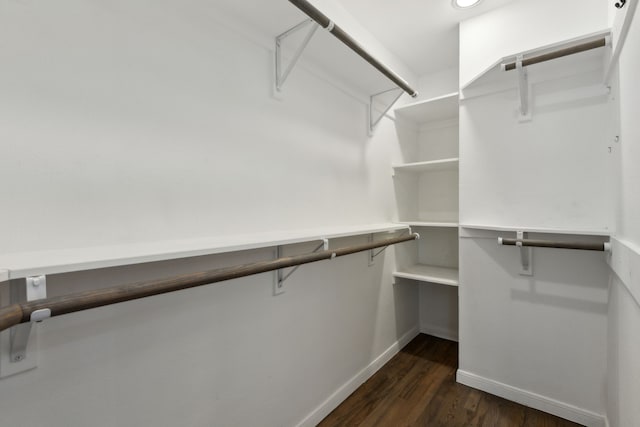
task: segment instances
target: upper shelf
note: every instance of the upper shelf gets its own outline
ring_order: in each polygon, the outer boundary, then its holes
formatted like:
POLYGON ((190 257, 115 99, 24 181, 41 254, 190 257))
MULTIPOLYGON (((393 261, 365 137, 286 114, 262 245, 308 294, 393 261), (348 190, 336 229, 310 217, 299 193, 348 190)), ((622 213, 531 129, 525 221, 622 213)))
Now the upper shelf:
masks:
POLYGON ((412 163, 404 164, 393 165, 394 171, 399 172, 414 172, 418 173, 425 172, 429 172, 447 170, 453 169, 458 167, 459 158, 448 158, 450 159, 445 159, 430 161, 412 163))
POLYGON ((357 226, 349 226, 273 232, 248 235, 240 235, 179 240, 150 242, 131 244, 54 250, 0 255, 0 282, 32 276, 63 273, 134 264, 232 252, 327 239, 386 232, 390 232, 408 229, 408 225, 383 223, 357 226))
POLYGON ((409 104, 395 109, 394 112, 401 117, 404 117, 419 124, 425 124, 448 120, 452 120, 458 118, 459 110, 459 93, 455 92, 434 98, 409 104))
POLYGON ((573 74, 577 70, 583 71, 593 65, 601 67, 605 63, 606 55, 604 46, 609 43, 611 32, 607 30, 594 33, 529 50, 500 58, 485 70, 466 83, 462 84, 462 99, 474 94, 467 92, 477 86, 504 84, 506 80, 510 85, 517 85, 517 71, 506 71, 513 69, 518 56, 523 55, 523 67, 526 69, 532 66, 538 74, 553 77, 568 73, 573 74))
POLYGON ((552 234, 578 235, 591 236, 599 236, 606 237, 612 234, 612 230, 596 229, 578 229, 542 227, 510 226, 495 225, 475 224, 469 224, 465 223, 459 225, 463 229, 469 229, 482 230, 497 231, 514 232, 519 231, 535 233, 552 234))
MULTIPOLYGON (((349 20, 342 17, 343 22, 336 22, 306 0, 288 0, 295 8, 288 5, 287 16, 295 9, 298 21, 292 20, 288 25, 279 28, 280 34, 276 36, 276 50, 282 49, 283 70, 291 64, 295 64, 298 58, 302 57, 302 65, 315 74, 327 77, 329 81, 351 94, 370 96, 397 87, 414 98, 418 92, 403 78, 388 65, 378 59, 376 49, 379 50, 383 47, 357 40, 349 32, 349 20), (300 20, 307 21, 312 25, 301 25, 300 20)), ((283 8, 284 2, 272 7, 283 8)), ((287 80, 286 75, 282 75, 282 81, 287 80)), ((265 21, 264 17, 260 17, 259 21, 265 21)), ((277 80, 276 85, 281 84, 277 80)))
POLYGON ((421 221, 417 220, 415 221, 400 221, 401 224, 405 224, 414 227, 442 228, 458 228, 459 224, 456 222, 435 222, 421 221))

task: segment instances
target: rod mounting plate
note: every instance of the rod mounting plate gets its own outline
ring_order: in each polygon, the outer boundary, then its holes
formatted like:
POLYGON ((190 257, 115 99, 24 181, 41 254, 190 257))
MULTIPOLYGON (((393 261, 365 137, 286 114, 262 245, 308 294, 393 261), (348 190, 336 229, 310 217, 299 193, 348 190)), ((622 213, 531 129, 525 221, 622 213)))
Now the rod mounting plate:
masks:
MULTIPOLYGON (((0 333, 0 378, 11 376, 37 367, 37 334, 38 328, 35 323, 43 320, 51 316, 51 311, 46 309, 34 311, 31 316, 31 322, 20 324, 0 333)), ((47 297, 47 281, 45 275, 28 277, 24 280, 15 280, 10 282, 10 298, 12 303, 43 299, 47 297)))
POLYGON ((528 238, 528 233, 521 231, 517 231, 517 237, 516 246, 519 248, 521 261, 521 267, 519 273, 520 275, 533 276, 533 261, 532 257, 533 253, 532 248, 523 246, 522 244, 522 240, 528 238))

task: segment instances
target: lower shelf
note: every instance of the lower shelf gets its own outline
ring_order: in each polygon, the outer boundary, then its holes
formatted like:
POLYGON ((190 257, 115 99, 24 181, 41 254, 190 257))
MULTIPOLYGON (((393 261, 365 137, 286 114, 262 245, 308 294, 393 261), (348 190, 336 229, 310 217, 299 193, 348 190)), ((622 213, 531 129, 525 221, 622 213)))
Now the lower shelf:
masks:
POLYGON ((458 286, 459 282, 458 270, 454 268, 450 268, 417 264, 401 269, 403 270, 392 273, 394 277, 403 278, 427 282, 452 286, 458 286))

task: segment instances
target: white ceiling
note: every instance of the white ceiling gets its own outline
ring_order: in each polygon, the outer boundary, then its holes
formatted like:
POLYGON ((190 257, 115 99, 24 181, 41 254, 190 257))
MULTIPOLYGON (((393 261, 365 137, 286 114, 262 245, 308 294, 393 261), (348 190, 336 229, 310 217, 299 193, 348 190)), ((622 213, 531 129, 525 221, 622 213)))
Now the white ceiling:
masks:
POLYGON ((365 28, 370 32, 388 49, 396 55, 419 76, 457 66, 458 62, 458 22, 476 16, 516 0, 484 0, 477 6, 464 10, 453 9, 450 0, 339 0, 345 9, 365 28))

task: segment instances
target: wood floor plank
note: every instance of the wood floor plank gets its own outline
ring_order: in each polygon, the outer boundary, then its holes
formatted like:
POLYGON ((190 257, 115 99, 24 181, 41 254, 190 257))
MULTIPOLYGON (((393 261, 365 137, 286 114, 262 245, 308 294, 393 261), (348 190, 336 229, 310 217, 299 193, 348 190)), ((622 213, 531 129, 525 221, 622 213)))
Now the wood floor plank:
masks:
POLYGON ((420 426, 439 427, 579 427, 575 423, 532 409, 457 383, 454 376, 457 368, 458 348, 457 343, 421 334, 412 341, 320 423, 321 427, 345 426, 372 427, 376 426, 415 427, 420 426))

